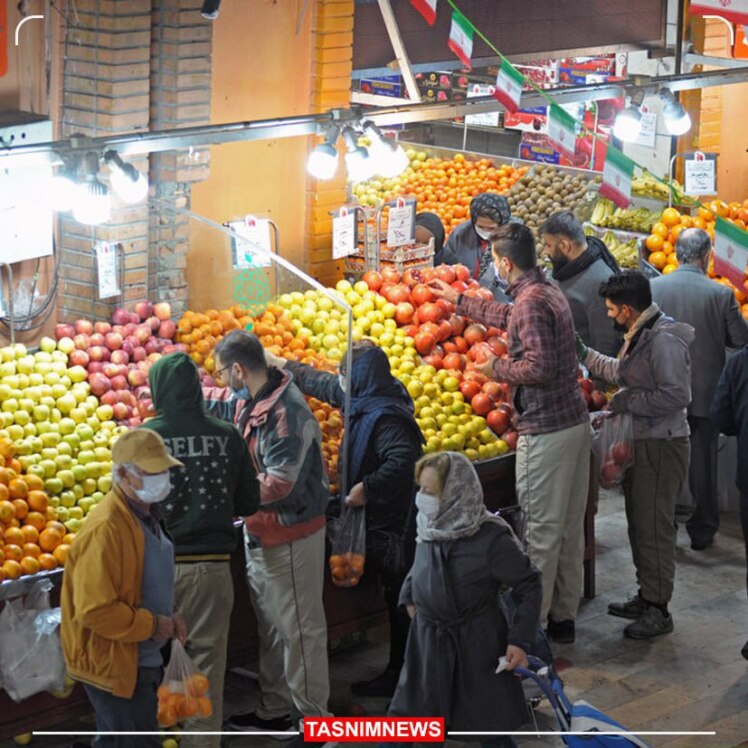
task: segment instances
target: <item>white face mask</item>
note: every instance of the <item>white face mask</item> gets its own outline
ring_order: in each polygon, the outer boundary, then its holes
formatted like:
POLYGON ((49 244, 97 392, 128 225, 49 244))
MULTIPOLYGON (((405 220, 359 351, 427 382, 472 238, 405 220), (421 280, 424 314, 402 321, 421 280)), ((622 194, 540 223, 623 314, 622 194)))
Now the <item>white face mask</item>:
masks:
POLYGON ((339 385, 340 387, 345 394, 347 387, 347 381, 345 376, 340 374, 338 375, 339 385))
POLYGON ((145 474, 141 476, 143 483, 143 487, 135 490, 137 497, 143 502, 148 504, 157 503, 165 499, 169 494, 171 490, 171 485, 169 471, 156 474, 145 474))
POLYGON ((422 491, 418 491, 416 494, 415 502, 418 509, 427 519, 431 520, 435 518, 439 512, 440 508, 440 502, 438 498, 422 491))
POLYGON ((475 230, 477 234, 482 240, 487 241, 493 232, 492 230, 488 230, 480 229, 476 225, 475 230))

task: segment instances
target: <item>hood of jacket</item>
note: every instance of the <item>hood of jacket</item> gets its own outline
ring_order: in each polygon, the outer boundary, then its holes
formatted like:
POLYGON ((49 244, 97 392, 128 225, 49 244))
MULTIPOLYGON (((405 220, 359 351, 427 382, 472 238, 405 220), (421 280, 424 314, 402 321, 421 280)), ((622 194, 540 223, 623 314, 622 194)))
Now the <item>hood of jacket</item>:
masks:
POLYGON ((194 363, 187 354, 180 352, 165 355, 153 365, 149 371, 149 379, 153 402, 156 412, 162 415, 176 416, 188 412, 203 411, 203 397, 198 369, 194 363))
POLYGON ((668 333, 678 338, 689 348, 695 337, 695 330, 691 325, 677 321, 663 313, 652 327, 643 331, 638 345, 642 345, 647 340, 653 336, 660 333, 668 333))

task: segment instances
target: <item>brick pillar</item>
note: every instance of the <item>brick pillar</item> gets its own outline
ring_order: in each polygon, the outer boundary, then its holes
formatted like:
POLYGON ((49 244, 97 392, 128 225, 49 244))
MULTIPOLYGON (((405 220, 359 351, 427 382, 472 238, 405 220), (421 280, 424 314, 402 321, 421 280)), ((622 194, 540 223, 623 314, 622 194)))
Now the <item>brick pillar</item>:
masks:
MULTIPOLYGON (((159 130, 208 124, 210 119, 212 23, 200 16, 201 0, 153 0, 153 28, 151 50, 151 91, 150 128, 159 130)), ((172 212, 166 207, 157 207, 150 215, 150 258, 148 270, 151 298, 170 302, 176 317, 187 308, 188 292, 185 274, 190 231, 189 218, 172 212)), ((209 176, 209 148, 196 149, 154 154, 150 158, 156 198, 168 206, 189 209, 191 184, 209 176)))
MULTIPOLYGON (((351 82, 354 0, 319 0, 316 4, 313 48, 314 60, 312 81, 311 108, 312 113, 322 113, 334 108, 349 108, 351 82)), ((305 247, 309 273, 325 284, 331 285, 342 276, 342 263, 332 261, 332 223, 330 212, 346 202, 346 177, 341 153, 341 164, 335 179, 328 181, 318 181, 311 177, 307 178, 307 214, 305 247)), ((309 138, 309 152, 320 139, 309 138)))
MULTIPOLYGON (((62 99, 62 137, 80 133, 91 137, 147 129, 149 120, 150 84, 151 0, 76 0, 75 11, 68 14, 68 25, 65 31, 65 57, 62 99)), ((126 206, 113 196, 113 211, 110 223, 96 228, 81 225, 68 216, 60 219, 61 281, 59 297, 59 317, 66 320, 80 316, 107 317, 119 298, 98 303, 93 247, 96 241, 121 242, 125 250, 125 302, 132 302, 147 295, 148 205, 126 206)), ((147 174, 148 159, 128 160, 147 174)), ((102 168, 101 179, 106 182, 106 169, 102 168)))

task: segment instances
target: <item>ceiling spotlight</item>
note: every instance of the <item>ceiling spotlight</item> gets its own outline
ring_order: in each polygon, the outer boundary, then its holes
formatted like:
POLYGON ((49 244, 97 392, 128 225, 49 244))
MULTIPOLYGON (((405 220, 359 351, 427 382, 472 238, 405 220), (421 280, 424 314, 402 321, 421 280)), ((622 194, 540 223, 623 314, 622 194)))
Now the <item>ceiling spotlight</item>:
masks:
POLYGON ((371 122, 363 122, 365 136, 370 140, 369 156, 376 166, 376 174, 385 178, 393 178, 399 176, 409 166, 409 160, 403 148, 397 143, 383 136, 380 130, 371 122))
POLYGON ((664 88, 659 91, 660 98, 665 102, 663 109, 663 115, 667 129, 673 135, 677 136, 685 134, 691 128, 691 120, 690 116, 683 106, 675 97, 674 93, 670 89, 664 88))
POLYGON ((640 108, 643 102, 645 92, 641 89, 633 89, 630 95, 630 101, 629 106, 619 112, 615 119, 613 133, 616 138, 624 142, 634 142, 638 137, 641 130, 642 120, 642 116, 640 108))
POLYGON ((201 12, 201 16, 209 20, 213 20, 217 19, 221 0, 203 0, 201 12))
POLYGON ((337 127, 332 127, 328 131, 324 142, 317 145, 309 156, 307 164, 307 170, 310 175, 320 180, 328 180, 333 178, 337 170, 338 160, 338 155, 335 145, 338 135, 338 131, 337 127))
POLYGON ((61 171, 51 178, 48 186, 49 190, 49 199, 52 210, 59 212, 67 212, 72 209, 76 192, 78 186, 75 181, 74 177, 67 171, 61 171))
POLYGON ((373 174, 374 170, 377 168, 367 149, 358 145, 358 134, 350 127, 346 127, 343 131, 343 136, 348 150, 345 157, 346 165, 349 179, 354 182, 360 182, 368 180, 373 174))
POLYGON ((116 151, 111 150, 104 153, 104 158, 110 169, 110 182, 117 195, 127 204, 134 204, 146 199, 148 191, 148 179, 131 164, 124 163, 116 151))
POLYGON ((99 159, 97 154, 90 152, 83 159, 81 163, 82 176, 74 194, 73 211, 74 218, 79 222, 86 225, 98 225, 107 221, 111 213, 111 197, 108 189, 98 178, 99 159))

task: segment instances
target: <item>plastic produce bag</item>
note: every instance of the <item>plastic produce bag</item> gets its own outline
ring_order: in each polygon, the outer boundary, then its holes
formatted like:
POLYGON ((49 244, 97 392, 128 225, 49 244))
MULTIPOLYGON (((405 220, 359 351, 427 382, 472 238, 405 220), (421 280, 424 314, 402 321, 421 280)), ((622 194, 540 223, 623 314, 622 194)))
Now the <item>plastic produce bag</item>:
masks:
POLYGON ((364 572, 366 540, 365 513, 365 507, 352 507, 344 504, 339 518, 330 526, 332 550, 329 560, 329 565, 334 585, 342 587, 349 587, 357 585, 364 572))
POLYGON ((36 693, 47 690, 59 690, 64 688, 66 671, 58 631, 61 616, 59 608, 50 609, 49 594, 53 584, 48 580, 39 580, 25 599, 19 598, 7 602, 0 616, 0 668, 4 689, 14 701, 19 702, 36 693))
POLYGON ((183 720, 195 717, 205 718, 211 716, 213 708, 209 692, 209 682, 206 676, 200 672, 178 639, 173 639, 171 643, 171 656, 165 671, 162 683, 158 690, 158 720, 160 726, 167 727, 183 720))
POLYGON ((611 488, 621 483, 627 469, 633 465, 634 459, 633 423, 631 413, 615 414, 606 411, 598 414, 597 427, 594 421, 593 426, 596 430, 593 446, 598 463, 600 485, 604 488, 611 488))

